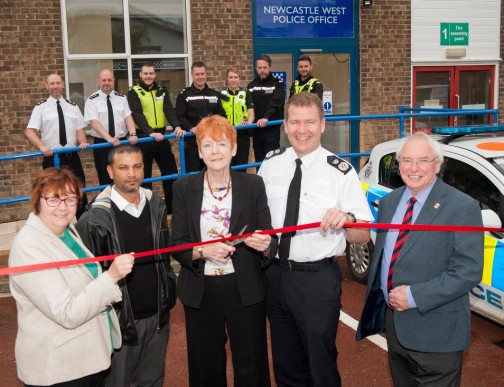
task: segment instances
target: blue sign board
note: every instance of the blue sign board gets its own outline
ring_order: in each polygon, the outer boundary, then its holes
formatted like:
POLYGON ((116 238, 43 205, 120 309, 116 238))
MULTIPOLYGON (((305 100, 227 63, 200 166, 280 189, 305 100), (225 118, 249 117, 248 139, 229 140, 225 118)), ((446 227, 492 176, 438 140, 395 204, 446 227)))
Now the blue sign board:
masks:
POLYGON ((305 0, 256 0, 256 37, 261 38, 354 38, 354 15, 353 0, 313 0, 309 2, 305 0))

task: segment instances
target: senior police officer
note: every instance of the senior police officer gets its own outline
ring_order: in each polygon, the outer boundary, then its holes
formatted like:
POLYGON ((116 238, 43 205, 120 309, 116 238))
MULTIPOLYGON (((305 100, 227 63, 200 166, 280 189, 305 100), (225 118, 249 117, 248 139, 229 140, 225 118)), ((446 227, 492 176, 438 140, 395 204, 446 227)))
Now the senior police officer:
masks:
POLYGON ((266 126, 269 120, 278 120, 283 119, 284 115, 285 91, 283 82, 272 75, 272 63, 271 58, 267 55, 260 55, 256 61, 256 67, 257 76, 247 87, 248 91, 252 96, 255 115, 254 119, 258 127, 254 130, 253 137, 253 147, 256 162, 261 162, 269 151, 277 149, 280 145, 280 125, 266 126))
MULTIPOLYGON (((166 127, 169 122, 177 136, 181 134, 181 129, 170 98, 168 89, 156 82, 156 75, 155 64, 146 61, 142 66, 140 73, 140 82, 129 89, 128 96, 128 101, 136 127, 136 133, 138 137, 153 137, 156 141, 138 144, 143 153, 144 169, 144 178, 152 178, 152 162, 155 160, 162 175, 170 175, 179 173, 169 140, 164 142, 163 136, 166 132, 166 127)), ((164 199, 166 204, 168 214, 172 214, 172 190, 173 180, 163 180, 164 199)), ((143 188, 152 189, 152 183, 142 183, 143 188)))
MULTIPOLYGON (((138 138, 135 130, 135 126, 126 96, 120 94, 114 90, 115 77, 110 69, 104 69, 99 72, 98 81, 99 90, 88 97, 84 109, 84 119, 91 127, 91 135, 94 139, 94 144, 109 143, 116 146, 129 135, 129 143, 136 144, 138 138)), ((104 148, 93 149, 94 161, 97 172, 100 185, 107 185, 113 183, 107 171, 109 147, 104 148)))
POLYGON ((306 92, 316 94, 322 101, 323 97, 323 84, 317 79, 312 75, 313 67, 312 61, 309 55, 303 54, 298 59, 297 66, 298 76, 291 86, 290 91, 290 97, 301 92, 306 92))
POLYGON ((267 271, 268 285, 266 304, 270 325, 274 372, 277 386, 325 387, 342 385, 337 366, 336 335, 341 306, 341 272, 335 258, 345 252, 346 242, 366 244, 370 237, 369 230, 350 227, 345 230, 344 225, 358 220, 369 221, 373 219, 357 175, 350 164, 321 147, 321 136, 325 129, 324 113, 321 100, 315 94, 301 93, 292 97, 286 104, 285 131, 292 147, 278 149, 268 154, 259 171, 265 182, 273 228, 292 225, 320 222, 320 228, 281 234, 277 257, 267 271))
MULTIPOLYGON (((25 133, 30 142, 40 150, 44 155, 42 166, 45 169, 54 166, 53 150, 58 149, 78 146, 82 149, 88 146, 86 136, 84 119, 78 106, 63 97, 64 85, 62 77, 57 74, 50 74, 46 79, 46 87, 49 93, 49 97, 41 101, 34 107, 28 124, 25 133), (41 136, 37 136, 39 131, 41 136)), ((77 152, 59 153, 61 167, 67 167, 72 170, 85 186, 85 177, 80 158, 77 152)), ((77 211, 77 218, 83 213, 87 204, 87 195, 83 193, 81 205, 77 211)))
MULTIPOLYGON (((215 114, 227 117, 220 101, 222 97, 220 93, 209 87, 206 83, 207 76, 205 62, 197 61, 191 65, 191 72, 193 83, 188 87, 182 90, 178 96, 176 102, 176 110, 177 116, 181 124, 184 134, 189 131, 195 134, 195 128, 202 118, 215 114)), ((185 141, 185 145, 184 152, 186 164, 186 172, 200 171, 203 167, 203 163, 199 156, 198 148, 195 136, 190 136, 185 141)))
MULTIPOLYGON (((240 78, 238 66, 231 66, 226 73, 226 83, 227 87, 220 92, 226 97, 221 99, 221 102, 227 117, 233 126, 252 124, 254 121, 254 111, 251 96, 245 89, 240 87, 240 78)), ((237 131, 237 150, 236 154, 232 159, 231 165, 239 165, 248 163, 250 144, 250 136, 248 130, 242 129, 237 131)), ((240 171, 246 172, 246 168, 240 171)))

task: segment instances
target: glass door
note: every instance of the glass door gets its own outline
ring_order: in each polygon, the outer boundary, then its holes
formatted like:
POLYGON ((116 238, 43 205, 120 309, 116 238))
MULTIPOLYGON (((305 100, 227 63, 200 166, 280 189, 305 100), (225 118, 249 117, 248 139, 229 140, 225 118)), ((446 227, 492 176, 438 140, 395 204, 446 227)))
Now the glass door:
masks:
MULTIPOLYGON (((413 72, 413 107, 461 109, 493 109, 494 66, 447 66, 445 67, 414 67, 413 72)), ((431 127, 442 126, 466 125, 490 122, 489 115, 478 115, 418 118, 413 120, 413 130, 419 130, 430 131, 431 127)))

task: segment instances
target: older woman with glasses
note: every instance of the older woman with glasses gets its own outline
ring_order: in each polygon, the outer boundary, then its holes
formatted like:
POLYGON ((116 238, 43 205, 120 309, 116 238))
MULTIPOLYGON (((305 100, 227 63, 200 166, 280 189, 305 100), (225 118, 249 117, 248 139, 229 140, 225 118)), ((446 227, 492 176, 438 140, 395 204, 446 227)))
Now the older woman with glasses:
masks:
MULTIPOLYGON (((103 274, 99 263, 90 263, 10 275, 10 288, 17 305, 18 317, 18 330, 15 348, 18 376, 26 386, 43 386, 54 385, 68 387, 104 385, 105 372, 110 366, 111 353, 122 344, 118 321, 111 304, 122 299, 117 283, 132 270, 134 258, 129 253, 115 258, 109 270, 103 274)), ((31 202, 34 209, 13 242, 9 258, 9 266, 19 266, 72 260, 91 257, 72 224, 82 196, 81 181, 68 169, 47 168, 39 174, 32 185, 31 202)))
POLYGON ((173 246, 215 239, 215 242, 176 252, 174 257, 182 266, 178 281, 178 295, 184 306, 189 365, 189 383, 191 387, 226 386, 226 356, 225 345, 229 336, 234 372, 234 385, 242 387, 270 386, 266 333, 265 298, 265 277, 261 269, 276 253, 277 242, 276 238, 255 231, 271 229, 271 219, 264 184, 259 176, 230 170, 231 159, 237 153, 236 131, 228 120, 217 115, 202 119, 196 128, 196 137, 199 153, 206 166, 202 172, 177 180, 174 184, 174 193, 172 226, 173 246), (235 235, 253 232, 253 234, 239 243, 226 243, 218 240, 231 234, 235 235))

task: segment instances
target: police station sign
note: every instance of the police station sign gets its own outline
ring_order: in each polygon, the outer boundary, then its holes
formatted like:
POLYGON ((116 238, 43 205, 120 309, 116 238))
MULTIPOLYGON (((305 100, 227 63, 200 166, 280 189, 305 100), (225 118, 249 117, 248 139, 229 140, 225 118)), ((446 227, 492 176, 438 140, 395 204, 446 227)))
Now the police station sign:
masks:
POLYGON ((315 0, 308 2, 304 0, 256 0, 256 37, 261 38, 352 38, 354 34, 353 22, 354 12, 352 0, 315 0))

